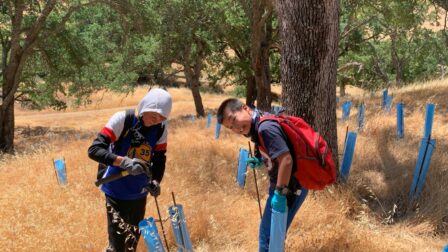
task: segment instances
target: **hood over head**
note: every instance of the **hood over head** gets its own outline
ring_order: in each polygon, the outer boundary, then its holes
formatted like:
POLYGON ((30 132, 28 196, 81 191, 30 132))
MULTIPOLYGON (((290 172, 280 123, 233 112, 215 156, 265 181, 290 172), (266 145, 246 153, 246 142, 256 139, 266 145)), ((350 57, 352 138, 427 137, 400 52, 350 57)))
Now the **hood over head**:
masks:
POLYGON ((139 103, 137 108, 138 116, 141 116, 145 112, 154 112, 158 113, 166 118, 168 118, 172 108, 172 99, 170 94, 166 91, 160 88, 151 89, 139 103))

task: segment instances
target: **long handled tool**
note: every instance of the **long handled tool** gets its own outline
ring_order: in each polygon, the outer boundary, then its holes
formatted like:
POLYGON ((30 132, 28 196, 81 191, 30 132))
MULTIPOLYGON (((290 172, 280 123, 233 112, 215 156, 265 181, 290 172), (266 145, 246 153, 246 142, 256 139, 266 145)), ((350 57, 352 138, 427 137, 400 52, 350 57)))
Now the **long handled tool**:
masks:
MULTIPOLYGON (((96 181, 95 184, 97 187, 105 183, 108 183, 119 179, 123 177, 125 177, 129 175, 129 172, 126 170, 122 170, 122 171, 116 174, 114 174, 104 178, 102 178, 96 181)), ((142 165, 145 171, 145 173, 148 177, 150 182, 152 176, 150 168, 153 165, 145 163, 145 161, 141 160, 139 161, 141 161, 140 165, 142 165)))
POLYGON ((121 171, 120 173, 108 176, 109 177, 102 178, 96 181, 95 184, 97 187, 105 183, 108 183, 114 181, 118 179, 129 175, 128 171, 124 170, 125 171, 121 171))
MULTIPOLYGON (((262 213, 260 199, 258 187, 256 174, 255 169, 252 169, 254 177, 254 181, 256 190, 257 198, 259 207, 260 219, 262 219, 262 213)), ((249 157, 252 157, 252 154, 250 141, 248 142, 249 148, 249 157)))
POLYGON ((165 232, 163 225, 163 221, 161 217, 160 211, 157 199, 157 197, 154 197, 155 202, 159 218, 162 231, 166 247, 168 252, 170 251, 169 248, 166 237, 165 232))

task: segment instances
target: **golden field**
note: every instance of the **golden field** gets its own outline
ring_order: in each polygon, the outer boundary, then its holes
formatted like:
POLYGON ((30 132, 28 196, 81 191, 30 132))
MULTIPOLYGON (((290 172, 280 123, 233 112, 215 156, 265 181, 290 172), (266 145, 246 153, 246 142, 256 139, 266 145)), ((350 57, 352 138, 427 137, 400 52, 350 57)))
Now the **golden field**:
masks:
MULTIPOLYGON (((286 251, 440 251, 448 241, 448 193, 446 189, 448 178, 448 111, 448 82, 436 81, 388 91, 395 99, 405 101, 405 139, 397 140, 395 132, 395 109, 388 115, 380 109, 380 93, 367 93, 355 88, 347 88, 348 97, 355 105, 362 101, 366 102, 366 128, 358 136, 350 178, 346 185, 329 187, 325 190, 310 193, 288 232, 286 251), (437 144, 422 196, 416 208, 406 209, 407 199, 418 152, 418 145, 423 133, 425 102, 437 103, 432 136, 437 144)), ((5 251, 101 251, 107 244, 106 220, 104 196, 95 186, 97 164, 87 157, 87 149, 96 134, 114 112, 135 106, 147 91, 148 87, 141 87, 127 96, 104 92, 94 94, 90 105, 61 112, 49 110, 39 112, 16 108, 16 134, 17 156, 0 156, 0 182, 2 189, 0 200, 0 214, 3 220, 0 226, 0 247, 5 251), (56 181, 52 159, 65 157, 69 182, 67 187, 60 187, 56 181)), ((247 146, 248 140, 223 129, 219 140, 214 139, 214 121, 211 128, 206 129, 206 119, 188 120, 186 116, 195 113, 191 92, 187 89, 168 89, 173 97, 173 110, 170 123, 166 173, 162 185, 162 195, 158 198, 163 217, 167 216, 166 210, 171 204, 171 191, 175 192, 177 202, 184 205, 188 226, 195 251, 257 251, 259 216, 253 179, 249 173, 245 190, 239 189, 235 182, 238 148, 247 146)), ((338 111, 338 127, 339 149, 341 153, 346 129, 356 130, 356 108, 352 108, 350 120, 342 123, 340 105, 338 111)), ((204 108, 213 112, 228 95, 202 94, 204 108)), ((267 182, 266 177, 261 171, 258 175, 263 207, 267 182)), ((148 197, 146 217, 157 217, 154 201, 148 197)), ((165 225, 171 250, 176 250, 170 226, 167 221, 165 225)), ((146 251, 146 246, 141 238, 137 251, 146 251)), ((274 92, 282 92, 277 86, 274 92)))

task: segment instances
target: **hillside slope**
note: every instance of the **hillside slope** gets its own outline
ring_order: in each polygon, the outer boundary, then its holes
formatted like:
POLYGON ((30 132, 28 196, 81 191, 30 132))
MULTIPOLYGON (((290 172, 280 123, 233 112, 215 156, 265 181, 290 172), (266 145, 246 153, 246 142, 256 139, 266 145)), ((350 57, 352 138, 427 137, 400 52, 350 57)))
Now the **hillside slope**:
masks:
MULTIPOLYGON (((349 184, 311 193, 296 217, 288 234, 287 251, 440 251, 448 239, 448 194, 445 189, 448 178, 448 158, 444 153, 448 151, 447 101, 448 83, 433 82, 424 86, 390 91, 395 98, 406 102, 405 139, 397 141, 395 137, 395 109, 388 115, 381 111, 379 94, 350 93, 348 98, 356 102, 364 101, 367 105, 366 128, 358 137, 349 184), (424 191, 418 208, 404 211, 418 151, 418 144, 423 132, 424 104, 429 101, 437 103, 432 136, 438 141, 424 191)), ((106 244, 106 221, 103 196, 94 185, 97 164, 87 158, 87 149, 96 133, 113 113, 136 104, 147 90, 143 87, 127 98, 113 94, 106 94, 108 98, 103 104, 95 102, 105 94, 98 94, 91 105, 66 112, 17 110, 17 142, 20 153, 14 157, 8 156, 0 157, 0 183, 4 186, 0 199, 0 216, 4 217, 0 230, 0 247, 17 251, 100 251, 106 244), (64 156, 68 169, 68 186, 62 189, 56 182, 52 160, 64 156)), ((171 203, 171 192, 175 191, 177 202, 184 205, 191 237, 196 251, 255 251, 257 247, 259 216, 253 180, 249 175, 245 190, 239 189, 235 182, 238 148, 247 146, 247 140, 223 129, 220 139, 214 140, 214 127, 207 129, 205 119, 190 121, 185 115, 195 113, 189 89, 169 89, 173 96, 173 118, 170 122, 167 167, 158 204, 165 210, 171 203)), ((352 108, 352 115, 348 122, 339 121, 338 133, 341 152, 347 124, 350 130, 356 130, 356 109, 352 108)), ((205 107, 213 111, 226 96, 204 94, 203 98, 205 107)), ((267 182, 264 173, 260 171, 258 183, 264 200, 267 182)), ((148 198, 146 216, 158 216, 153 200, 148 198)), ((174 249, 174 240, 167 222, 165 226, 172 251, 174 249)), ((145 251, 144 241, 140 241, 138 251, 145 251)), ((342 114, 338 108, 338 119, 342 114)))

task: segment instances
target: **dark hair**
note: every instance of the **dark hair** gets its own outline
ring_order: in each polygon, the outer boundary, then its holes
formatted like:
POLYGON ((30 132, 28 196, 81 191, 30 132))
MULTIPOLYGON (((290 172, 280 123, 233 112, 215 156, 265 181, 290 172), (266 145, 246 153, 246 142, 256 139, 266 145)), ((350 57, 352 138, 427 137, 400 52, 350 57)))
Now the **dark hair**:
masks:
POLYGON ((224 119, 224 112, 226 109, 230 109, 231 112, 241 111, 244 105, 240 100, 233 98, 229 98, 222 102, 218 109, 217 116, 217 120, 221 125, 224 119))

